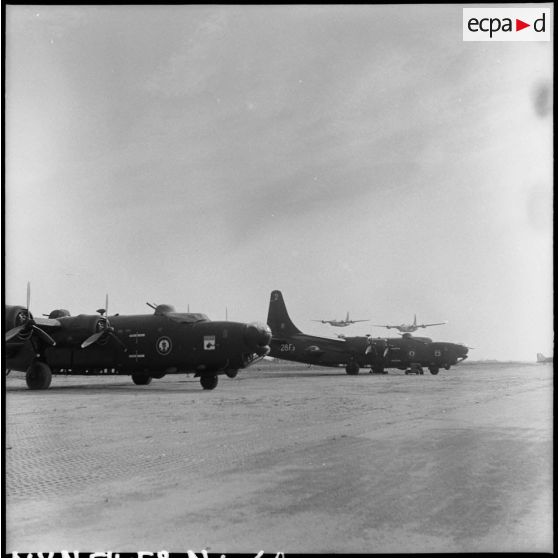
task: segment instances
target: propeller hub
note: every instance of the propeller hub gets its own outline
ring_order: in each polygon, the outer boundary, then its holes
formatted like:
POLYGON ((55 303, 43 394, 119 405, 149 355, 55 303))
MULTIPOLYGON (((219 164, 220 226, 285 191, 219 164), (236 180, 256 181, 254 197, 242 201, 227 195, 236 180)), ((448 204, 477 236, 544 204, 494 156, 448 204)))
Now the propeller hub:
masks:
POLYGON ((105 318, 100 318, 97 322, 95 327, 96 331, 96 332, 105 331, 108 329, 108 320, 105 318))
POLYGON ((32 317, 31 313, 27 310, 20 310, 15 317, 15 326, 25 325, 28 321, 32 319, 32 317))

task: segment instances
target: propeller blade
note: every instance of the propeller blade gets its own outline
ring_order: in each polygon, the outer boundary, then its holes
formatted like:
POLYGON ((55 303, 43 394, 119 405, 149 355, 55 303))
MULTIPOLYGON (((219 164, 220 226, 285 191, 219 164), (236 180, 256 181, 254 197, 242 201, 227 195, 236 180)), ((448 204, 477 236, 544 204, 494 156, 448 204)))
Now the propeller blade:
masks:
POLYGON ((108 311, 109 297, 108 293, 106 293, 105 310, 105 315, 108 319, 108 311))
POLYGON ((99 340, 105 333, 105 331, 104 330, 95 333, 88 338, 81 344, 81 348, 85 348, 93 344, 99 340))
POLYGON ((25 325, 20 325, 8 331, 5 335, 5 341, 8 342, 12 340, 14 338, 18 336, 25 327, 25 325))
POLYGON ((115 335, 111 330, 109 333, 109 336, 116 340, 124 350, 126 352, 127 352, 127 348, 125 344, 119 339, 117 335, 115 335))
POLYGON ((30 302, 30 283, 28 280, 27 285, 27 312, 29 312, 30 302))
POLYGON ((53 338, 44 331, 34 324, 32 327, 33 330, 44 342, 53 346, 57 344, 56 343, 53 338))

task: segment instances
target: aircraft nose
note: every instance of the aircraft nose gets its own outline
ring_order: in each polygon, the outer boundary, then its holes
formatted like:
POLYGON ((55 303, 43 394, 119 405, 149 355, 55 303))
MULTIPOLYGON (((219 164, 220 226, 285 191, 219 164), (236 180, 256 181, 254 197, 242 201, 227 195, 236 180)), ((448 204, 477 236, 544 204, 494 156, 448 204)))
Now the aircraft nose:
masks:
POLYGON ((244 339, 247 346, 251 352, 254 352, 260 356, 263 356, 269 353, 272 334, 270 328, 265 324, 257 322, 247 324, 244 334, 244 339))
POLYGON ((463 359, 467 358, 469 348, 466 346, 461 344, 457 346, 457 352, 458 358, 463 359))

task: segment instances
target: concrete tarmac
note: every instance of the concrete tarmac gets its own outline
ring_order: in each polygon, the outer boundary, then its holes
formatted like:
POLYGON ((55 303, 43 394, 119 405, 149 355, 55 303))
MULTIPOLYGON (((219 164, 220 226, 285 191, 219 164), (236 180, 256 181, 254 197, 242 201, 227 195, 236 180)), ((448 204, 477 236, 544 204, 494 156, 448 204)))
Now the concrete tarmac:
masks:
POLYGON ((265 362, 243 371, 234 380, 221 375, 215 391, 203 391, 197 379, 183 375, 168 376, 147 386, 135 386, 129 377, 54 377, 49 391, 27 391, 23 374, 12 372, 6 379, 6 551, 97 551, 248 552, 390 553, 475 552, 553 552, 552 465, 553 365, 476 365, 464 363, 438 375, 407 376, 397 370, 378 377, 363 371, 357 376, 346 376, 344 370, 265 362))

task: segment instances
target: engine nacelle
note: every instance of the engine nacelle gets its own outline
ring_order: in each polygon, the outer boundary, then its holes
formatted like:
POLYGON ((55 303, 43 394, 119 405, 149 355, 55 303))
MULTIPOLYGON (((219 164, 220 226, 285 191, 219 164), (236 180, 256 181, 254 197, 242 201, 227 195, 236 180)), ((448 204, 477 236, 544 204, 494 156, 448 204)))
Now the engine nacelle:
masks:
POLYGON ((5 326, 6 332, 14 328, 22 325, 26 322, 28 318, 32 318, 31 314, 25 307, 21 306, 6 306, 5 319, 5 326))
POLYGON ((108 321, 105 317, 97 315, 91 315, 81 314, 77 316, 68 316, 60 318, 60 327, 57 337, 57 343, 63 345, 72 345, 80 344, 86 339, 93 334, 107 329, 108 321))

